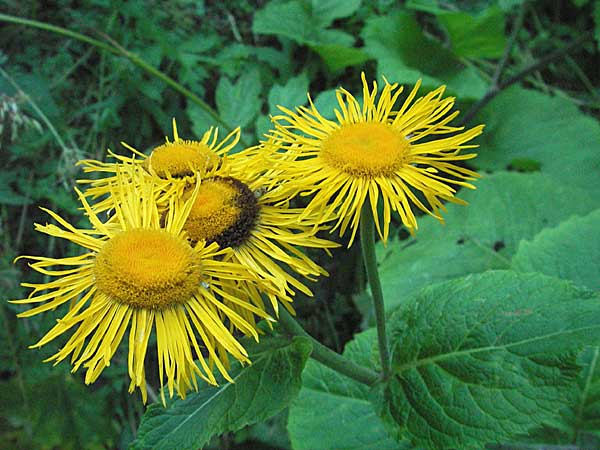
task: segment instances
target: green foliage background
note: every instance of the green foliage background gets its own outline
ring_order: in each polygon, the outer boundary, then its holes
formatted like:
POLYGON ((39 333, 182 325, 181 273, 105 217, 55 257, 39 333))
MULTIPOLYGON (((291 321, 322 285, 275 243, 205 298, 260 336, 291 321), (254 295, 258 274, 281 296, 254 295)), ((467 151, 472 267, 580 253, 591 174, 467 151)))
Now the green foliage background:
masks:
MULTIPOLYGON (((139 398, 127 394, 125 353, 118 353, 97 384, 84 387, 81 374, 71 374, 67 363, 54 367, 40 362, 59 346, 27 351, 59 315, 47 314, 31 320, 16 320, 17 307, 3 302, 0 330, 0 449, 136 448, 325 449, 472 448, 469 439, 495 443, 497 448, 522 448, 542 442, 588 449, 600 447, 600 387, 598 339, 600 274, 600 80, 598 53, 600 0, 523 1, 515 0, 438 2, 434 0, 328 0, 150 1, 98 0, 41 2, 3 0, 0 13, 65 27, 123 50, 112 53, 50 31, 3 22, 0 43, 0 282, 3 299, 21 298, 27 293, 18 284, 35 276, 25 266, 11 262, 19 254, 63 256, 75 251, 64 243, 34 234, 32 223, 46 220, 36 205, 56 210, 75 223, 85 223, 71 188, 80 174, 73 163, 82 158, 104 159, 108 148, 122 153, 121 140, 144 151, 162 142, 174 117, 183 138, 198 138, 208 126, 242 127, 244 144, 254 145, 270 127, 269 114, 277 113, 277 105, 292 107, 306 103, 309 89, 319 110, 332 117, 337 86, 359 94, 360 72, 410 85, 421 77, 425 90, 445 84, 464 113, 492 92, 494 96, 469 122, 487 124, 473 166, 484 174, 475 191, 461 192, 469 207, 449 205, 444 226, 422 216, 417 237, 409 237, 396 222, 392 242, 378 247, 378 255, 393 348, 394 380, 372 390, 308 358, 310 346, 300 338, 290 343, 274 337, 255 350, 255 365, 240 374, 239 388, 255 389, 269 402, 256 404, 225 384, 216 410, 198 407, 218 394, 208 388, 186 402, 174 401, 165 419, 161 405, 151 405, 147 413, 139 398), (125 54, 138 56, 215 108, 221 122, 192 99, 134 63, 125 54), (494 78, 520 16, 521 21, 500 80, 494 78), (520 71, 573 43, 578 45, 525 74, 520 71), (195 430, 168 435, 192 411, 196 422, 186 424, 195 430), (487 302, 487 317, 472 308, 476 299, 487 302), (440 432, 435 425, 452 419, 456 428, 440 432), (508 87, 501 83, 516 76, 519 80, 508 87), (535 339, 538 347, 527 346, 526 339, 535 339), (430 356, 422 361, 415 348, 430 356)), ((354 361, 377 369, 374 324, 357 244, 320 261, 332 275, 313 286, 315 300, 299 297, 296 304, 301 322, 314 337, 354 361)))

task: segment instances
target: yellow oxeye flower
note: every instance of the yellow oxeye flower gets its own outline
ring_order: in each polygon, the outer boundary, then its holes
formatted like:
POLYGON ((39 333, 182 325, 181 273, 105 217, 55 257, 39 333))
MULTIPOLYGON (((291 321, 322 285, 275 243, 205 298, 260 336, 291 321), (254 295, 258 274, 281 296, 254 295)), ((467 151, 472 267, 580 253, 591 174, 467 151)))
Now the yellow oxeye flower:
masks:
MULTIPOLYGON (((311 290, 296 278, 296 274, 311 280, 320 275, 327 275, 326 271, 310 259, 299 247, 321 248, 326 249, 337 247, 336 243, 317 237, 318 228, 310 217, 303 222, 298 220, 303 209, 289 207, 288 203, 274 191, 267 190, 260 172, 265 169, 256 166, 252 151, 245 151, 230 156, 208 177, 201 175, 202 180, 196 200, 192 207, 184 227, 191 239, 218 243, 221 248, 231 248, 232 252, 227 258, 256 272, 261 282, 257 287, 268 297, 274 310, 278 314, 278 299, 292 313, 291 302, 296 289, 312 297, 311 290)), ((250 292, 255 281, 241 280, 244 292, 250 292)), ((260 292, 252 299, 258 306, 263 308, 260 292)))
MULTIPOLYGON (((223 156, 238 144, 240 137, 240 131, 239 127, 232 131, 222 141, 218 140, 218 129, 212 127, 207 130, 199 141, 185 140, 179 137, 175 120, 173 118, 173 142, 166 137, 166 143, 154 148, 149 156, 122 141, 121 144, 133 153, 130 157, 116 154, 109 150, 109 154, 116 162, 103 162, 95 160, 82 160, 77 163, 82 166, 85 173, 104 173, 110 175, 99 179, 80 179, 79 183, 88 185, 84 196, 102 200, 94 202, 94 211, 101 212, 110 208, 114 201, 106 197, 109 193, 121 163, 138 165, 144 168, 147 174, 153 177, 157 191, 167 191, 171 189, 180 189, 181 185, 194 180, 196 172, 209 173, 221 165, 223 156)), ((161 198, 167 199, 168 195, 161 198)))
MULTIPOLYGON (((245 299, 261 310, 265 309, 263 294, 267 297, 277 315, 279 301, 292 313, 291 301, 296 290, 312 296, 310 289, 296 278, 296 274, 311 280, 320 275, 328 275, 325 270, 310 259, 299 247, 327 248, 338 247, 336 243, 316 237, 319 230, 312 215, 299 222, 302 209, 290 209, 286 197, 269 191, 265 182, 270 180, 261 175, 268 167, 263 164, 265 152, 263 148, 258 159, 256 147, 235 154, 227 155, 239 138, 238 133, 228 145, 224 144, 230 137, 217 146, 211 145, 212 151, 204 154, 204 161, 211 162, 203 165, 195 164, 196 158, 192 152, 179 154, 177 143, 184 142, 191 146, 198 146, 192 141, 185 141, 179 137, 175 121, 173 121, 174 142, 169 148, 174 152, 178 152, 177 163, 180 167, 193 167, 192 173, 202 180, 200 185, 186 172, 184 177, 161 177, 152 161, 158 148, 148 158, 131 148, 134 154, 131 158, 119 156, 119 161, 128 163, 134 161, 145 169, 148 177, 154 180, 155 188, 153 195, 161 197, 159 211, 164 215, 168 209, 165 199, 173 197, 186 200, 192 191, 197 190, 197 196, 184 226, 192 243, 201 241, 216 243, 222 248, 232 248, 228 259, 245 267, 256 274, 256 280, 240 279, 235 287, 246 295, 245 299), (135 155, 146 157, 141 164, 135 155), (191 160, 187 162, 181 154, 190 156, 191 160)), ((93 181, 94 186, 85 193, 94 197, 108 195, 114 182, 114 174, 106 178, 93 181)), ((114 173, 119 170, 120 164, 109 164, 83 160, 85 172, 96 171, 114 173)), ((110 195, 102 201, 91 206, 97 212, 113 208, 118 199, 110 195)), ((247 310, 238 310, 234 304, 230 306, 252 324, 256 316, 247 310)), ((278 151, 278 146, 271 146, 270 151, 278 151)))
POLYGON ((55 278, 45 283, 22 283, 33 290, 27 298, 11 302, 35 306, 21 313, 18 317, 30 317, 69 303, 71 308, 44 337, 32 347, 37 348, 70 331, 71 335, 64 346, 47 360, 57 363, 70 356, 75 371, 82 366, 87 369, 85 379, 88 384, 94 382, 108 365, 129 327, 128 362, 130 392, 139 387, 146 402, 146 386, 144 366, 149 338, 154 329, 156 335, 159 375, 161 387, 166 376, 169 395, 173 396, 174 388, 182 398, 190 388, 197 389, 197 375, 212 385, 217 382, 212 370, 214 365, 228 381, 229 355, 243 363, 250 363, 247 352, 234 335, 235 330, 259 340, 254 321, 246 321, 237 311, 271 320, 266 312, 243 300, 243 294, 237 291, 238 282, 254 276, 244 266, 226 261, 231 249, 219 249, 218 244, 200 241, 192 247, 183 228, 199 191, 200 183, 186 201, 171 196, 167 214, 159 214, 154 194, 155 186, 133 169, 125 175, 116 172, 116 183, 111 186, 115 212, 112 221, 105 223, 101 222, 81 192, 77 192, 93 229, 77 229, 54 212, 44 209, 58 224, 35 225, 36 230, 51 236, 68 240, 80 246, 86 252, 78 256, 59 258, 36 256, 20 256, 31 261, 30 266, 37 272, 55 278))
POLYGON ((442 98, 445 85, 415 100, 420 85, 419 81, 398 110, 394 108, 403 88, 386 82, 379 96, 376 81, 370 89, 363 72, 363 97, 362 104, 346 90, 340 87, 336 93, 339 106, 335 111, 336 120, 328 120, 320 114, 309 97, 309 107, 300 107, 293 111, 280 107, 283 113, 272 118, 275 128, 269 137, 280 142, 283 152, 273 154, 269 176, 293 197, 297 194, 314 195, 301 218, 317 213, 322 221, 335 220, 334 230, 338 228, 341 236, 351 228, 350 245, 358 228, 361 210, 368 197, 379 236, 385 243, 388 237, 392 211, 397 212, 405 226, 412 232, 418 228, 412 205, 442 221, 439 210, 444 210, 442 200, 465 204, 454 196, 458 186, 474 188, 468 181, 477 178, 478 174, 455 163, 474 158, 476 153, 461 154, 461 150, 478 147, 473 144, 464 144, 483 132, 483 124, 464 131, 464 127, 449 126, 450 121, 458 115, 458 111, 450 112, 454 104, 454 97, 442 98), (382 204, 383 220, 381 225, 377 207, 379 200, 382 204))

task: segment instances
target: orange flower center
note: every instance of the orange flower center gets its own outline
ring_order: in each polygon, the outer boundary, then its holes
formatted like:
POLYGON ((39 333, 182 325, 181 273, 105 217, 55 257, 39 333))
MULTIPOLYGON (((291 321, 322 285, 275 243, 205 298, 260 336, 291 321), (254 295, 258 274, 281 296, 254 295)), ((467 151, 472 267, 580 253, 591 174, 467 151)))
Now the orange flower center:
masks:
POLYGON ((360 177, 366 177, 389 176, 402 166, 409 149, 410 145, 404 136, 385 123, 368 123, 347 124, 336 130, 321 144, 321 157, 332 167, 352 175, 360 177))
POLYGON ((98 291, 117 301, 137 308, 160 309, 187 301, 198 289, 201 278, 200 267, 193 250, 186 240, 172 235, 165 230, 151 229, 132 229, 121 232, 106 242, 97 255, 94 270, 98 291))
POLYGON ((160 178, 168 178, 170 177, 181 178, 192 175, 197 171, 203 172, 211 169, 217 166, 221 158, 213 152, 206 144, 195 141, 186 141, 180 140, 176 142, 170 142, 162 145, 155 148, 150 156, 145 162, 147 168, 154 171, 160 178))
POLYGON ((222 247, 236 247, 242 244, 249 236, 258 216, 258 205, 254 195, 247 185, 234 178, 228 177, 214 177, 202 181, 198 193, 196 200, 191 210, 184 228, 188 233, 192 241, 206 240, 207 243, 216 242, 222 247))

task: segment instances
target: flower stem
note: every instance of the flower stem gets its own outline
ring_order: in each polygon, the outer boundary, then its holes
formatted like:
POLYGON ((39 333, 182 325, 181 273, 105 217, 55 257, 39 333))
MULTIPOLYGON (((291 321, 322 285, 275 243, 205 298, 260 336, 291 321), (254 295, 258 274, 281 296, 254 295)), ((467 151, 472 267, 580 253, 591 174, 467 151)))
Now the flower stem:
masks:
POLYGON ((362 209, 360 221, 360 235, 363 260, 367 275, 367 279, 371 289, 374 306, 378 339, 378 345, 381 362, 383 379, 387 381, 391 372, 389 351, 386 330, 384 303, 377 265, 375 247, 375 240, 374 219, 370 203, 366 202, 362 209))
POLYGON ((328 367, 354 380, 372 387, 379 379, 378 373, 368 368, 359 365, 328 348, 310 336, 285 308, 280 308, 279 319, 279 324, 288 335, 295 336, 300 336, 309 338, 313 347, 311 357, 328 367))

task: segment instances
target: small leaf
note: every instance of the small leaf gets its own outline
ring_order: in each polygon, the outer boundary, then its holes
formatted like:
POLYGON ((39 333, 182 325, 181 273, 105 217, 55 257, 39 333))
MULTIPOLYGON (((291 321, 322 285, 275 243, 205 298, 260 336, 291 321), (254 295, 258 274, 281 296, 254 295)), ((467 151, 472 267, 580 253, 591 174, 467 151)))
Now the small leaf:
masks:
POLYGON ((257 34, 275 35, 288 38, 300 43, 312 42, 317 28, 312 20, 310 8, 297 1, 290 1, 285 3, 271 2, 267 3, 265 7, 255 13, 252 26, 253 32, 257 34))
POLYGON ((211 127, 215 126, 219 126, 219 123, 209 114, 204 110, 194 103, 188 102, 185 112, 192 124, 192 131, 195 136, 200 137, 211 127))
POLYGON ((16 192, 12 185, 17 179, 17 173, 3 170, 0 170, 0 204, 17 205, 23 205, 32 203, 31 199, 26 196, 20 194, 16 192))
MULTIPOLYGON (((297 450, 327 450, 331 449, 380 450, 392 450, 406 448, 389 436, 369 401, 369 388, 313 360, 309 360, 302 376, 302 388, 299 395, 290 408, 288 427, 293 448, 297 450)), ((378 365, 377 356, 371 352, 376 342, 376 331, 372 329, 355 336, 354 340, 347 344, 344 355, 359 364, 374 368, 378 365)))
POLYGON ((344 2, 327 0, 323 1, 314 1, 312 5, 307 1, 294 0, 286 2, 270 2, 263 8, 255 13, 253 24, 253 33, 273 35, 290 39, 302 45, 318 45, 335 44, 351 48, 355 40, 354 36, 341 30, 326 28, 334 18, 346 16, 359 6, 360 1, 350 0, 344 2))
POLYGON ((312 15, 318 22, 319 26, 326 27, 330 25, 334 20, 351 16, 360 6, 362 0, 346 0, 342 1, 338 0, 311 0, 312 8, 312 15))
POLYGON ((376 389, 373 399, 387 425, 398 434, 408 435, 416 446, 440 449, 482 449, 488 443, 496 443, 513 439, 544 423, 555 419, 572 391, 572 384, 578 373, 575 355, 583 346, 598 342, 600 338, 600 295, 574 288, 571 283, 537 274, 520 274, 508 271, 492 271, 425 288, 411 303, 399 309, 389 320, 393 373, 392 380, 376 389))
POLYGON ((311 351, 311 344, 304 338, 296 338, 290 343, 287 339, 277 338, 263 338, 259 344, 253 345, 249 350, 253 364, 244 368, 238 368, 230 372, 236 383, 225 383, 218 387, 203 385, 198 392, 188 395, 185 400, 175 400, 167 409, 159 404, 151 405, 142 419, 136 440, 131 447, 135 449, 163 449, 194 450, 206 444, 212 436, 228 431, 233 431, 268 418, 285 408, 298 393, 301 383, 301 372, 311 351))
POLYGON ((573 217, 561 223, 558 227, 543 230, 530 241, 522 241, 512 261, 512 266, 515 270, 524 271, 534 271, 574 281, 577 285, 600 291, 600 210, 596 210, 585 217, 573 217))
POLYGON ((369 55, 361 49, 334 44, 321 44, 312 47, 323 59, 330 71, 337 71, 349 66, 353 66, 362 64, 371 58, 369 55))
POLYGON ((284 85, 276 84, 270 90, 268 98, 269 100, 269 109, 272 114, 278 114, 280 112, 277 106, 283 106, 293 110, 297 106, 303 105, 307 103, 307 95, 309 84, 308 76, 305 71, 295 77, 290 78, 284 85))
POLYGON ((63 368, 53 368, 52 372, 29 365, 26 381, 19 383, 16 376, 7 381, 0 381, 0 415, 3 419, 0 428, 0 449, 32 449, 49 450, 53 449, 76 450, 83 448, 93 450, 98 450, 115 447, 112 439, 111 415, 114 411, 114 406, 110 405, 108 399, 110 391, 105 388, 93 391, 63 368))
POLYGON ((326 118, 331 120, 335 119, 335 115, 334 110, 339 107, 339 103, 336 96, 336 89, 329 89, 321 92, 313 99, 315 106, 321 115, 326 118))
POLYGON ((261 101, 260 96, 262 87, 258 70, 252 70, 243 73, 235 83, 231 83, 225 76, 221 77, 216 90, 216 103, 220 117, 229 125, 233 128, 246 126, 254 119, 260 110, 261 106, 261 101))
POLYGON ((447 12, 448 11, 440 6, 437 0, 407 0, 405 7, 408 9, 430 13, 435 15, 447 12))

